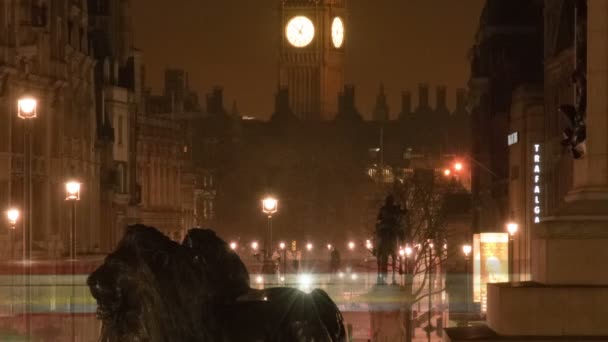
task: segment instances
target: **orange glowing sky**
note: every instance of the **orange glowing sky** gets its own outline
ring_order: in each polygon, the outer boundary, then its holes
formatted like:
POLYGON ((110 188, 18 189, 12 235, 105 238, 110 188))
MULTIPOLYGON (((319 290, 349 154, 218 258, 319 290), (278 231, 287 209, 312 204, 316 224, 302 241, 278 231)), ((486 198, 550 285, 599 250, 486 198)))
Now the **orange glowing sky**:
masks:
MULTIPOLYGON (((167 67, 185 68, 189 73, 191 86, 202 98, 215 85, 223 85, 227 110, 231 108, 233 99, 237 101, 241 114, 265 118, 272 112, 276 87, 278 42, 280 32, 277 0, 132 0, 137 47, 143 51, 148 84, 158 93, 161 89, 163 70, 167 67)), ((406 89, 413 90, 414 108, 417 102, 417 85, 421 82, 429 83, 431 90, 431 100, 434 104, 434 87, 444 83, 448 88, 448 102, 453 105, 455 88, 466 86, 469 70, 467 54, 474 37, 484 0, 348 0, 350 13, 347 30, 346 82, 355 84, 359 111, 367 116, 372 111, 379 85, 384 82, 392 115, 396 115, 400 108, 400 91, 406 89)))

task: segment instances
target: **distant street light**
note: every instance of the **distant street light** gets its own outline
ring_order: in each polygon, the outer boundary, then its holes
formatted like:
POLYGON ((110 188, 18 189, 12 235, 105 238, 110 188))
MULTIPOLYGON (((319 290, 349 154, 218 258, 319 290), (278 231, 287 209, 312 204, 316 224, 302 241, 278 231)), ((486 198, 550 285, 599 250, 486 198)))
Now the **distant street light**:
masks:
POLYGON ((284 242, 280 242, 279 245, 279 247, 282 252, 282 256, 281 256, 283 267, 282 273, 285 274, 286 272, 287 259, 286 256, 287 251, 286 250, 286 243, 284 242))
POLYGON ((510 237, 512 237, 517 233, 518 229, 518 224, 514 222, 510 222, 506 225, 507 229, 508 234, 509 232, 510 237))
POLYGON ((6 215, 8 222, 9 226, 10 244, 10 259, 13 260, 14 256, 13 249, 14 251, 14 234, 16 227, 17 222, 20 216, 20 211, 15 208, 11 208, 6 211, 6 215))
POLYGON ((446 176, 447 177, 451 175, 451 170, 449 169, 444 169, 443 173, 445 177, 446 176))
POLYGON ((251 244, 251 248, 255 251, 257 251, 259 246, 257 241, 253 241, 251 244))
POLYGON ((70 241, 70 259, 75 261, 76 255, 76 202, 80 200, 81 183, 73 180, 65 183, 66 201, 71 202, 71 218, 70 241))
POLYGON ((6 216, 9 224, 9 228, 13 231, 16 227, 16 224, 18 220, 20 215, 20 211, 19 210, 15 208, 11 208, 6 211, 6 216))
POLYGON ((465 265, 464 269, 465 277, 465 305, 466 311, 468 314, 469 310, 469 303, 470 299, 469 298, 470 286, 469 265, 469 256, 472 250, 472 246, 468 244, 466 244, 462 246, 462 250, 465 256, 465 265))
POLYGON ((463 169, 463 164, 460 162, 456 162, 454 165, 454 170, 457 171, 462 171, 463 169))
POLYGON ((355 243, 352 241, 351 240, 348 244, 348 247, 351 251, 355 249, 355 243))
POLYGON ((331 244, 327 244, 327 249, 331 251, 332 247, 332 245, 331 244))
POLYGON ((514 237, 518 230, 518 224, 515 222, 511 221, 506 224, 506 228, 509 235, 508 249, 509 257, 509 282, 513 281, 514 275, 514 261, 513 263, 514 255, 514 237))
POLYGON ((268 230, 266 238, 264 240, 264 258, 263 273, 273 273, 274 269, 274 265, 271 260, 272 256, 271 246, 273 246, 272 227, 272 217, 278 210, 278 200, 271 196, 262 199, 262 209, 263 213, 267 215, 268 219, 268 230))
POLYGON ((466 258, 468 258, 470 253, 471 253, 472 249, 471 245, 466 244, 462 246, 462 250, 465 255, 466 258))
POLYGON ((233 241, 233 242, 230 243, 230 247, 232 250, 236 250, 237 246, 237 243, 233 241))
POLYGON ((373 247, 372 243, 369 239, 367 240, 366 241, 366 248, 371 251, 373 247))
POLYGON ((313 249, 313 244, 311 243, 307 243, 306 248, 309 252, 310 251, 313 249))

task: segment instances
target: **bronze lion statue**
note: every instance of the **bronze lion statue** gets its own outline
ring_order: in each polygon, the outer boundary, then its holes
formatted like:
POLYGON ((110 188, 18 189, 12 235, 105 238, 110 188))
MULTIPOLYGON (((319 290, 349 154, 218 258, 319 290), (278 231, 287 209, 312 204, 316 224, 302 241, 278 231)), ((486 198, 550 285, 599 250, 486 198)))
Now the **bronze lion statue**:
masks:
POLYGON ((254 290, 249 287, 249 275, 244 264, 228 245, 211 230, 201 229, 191 229, 182 244, 175 243, 154 228, 136 224, 128 228, 115 251, 108 255, 103 264, 90 275, 87 281, 91 293, 98 303, 97 316, 102 321, 101 342, 144 341, 148 342, 251 341, 345 341, 345 333, 342 316, 335 304, 323 290, 315 290, 309 294, 290 288, 273 288, 262 290, 254 290))
POLYGON ((171 240, 154 228, 138 225, 128 227, 124 236, 114 251, 106 257, 104 263, 88 277, 87 282, 92 295, 98 301, 97 316, 102 322, 101 342, 125 342, 216 341, 212 331, 214 316, 206 303, 209 299, 205 296, 209 284, 200 267, 193 265, 188 250, 171 240))

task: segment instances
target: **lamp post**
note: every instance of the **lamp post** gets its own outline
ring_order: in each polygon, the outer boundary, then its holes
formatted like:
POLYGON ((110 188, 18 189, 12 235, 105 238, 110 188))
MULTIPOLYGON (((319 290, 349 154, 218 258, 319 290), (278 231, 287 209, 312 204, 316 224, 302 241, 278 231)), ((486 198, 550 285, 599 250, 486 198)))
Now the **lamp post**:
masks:
POLYGON ((24 152, 23 165, 24 177, 23 182, 24 199, 23 232, 23 260, 29 260, 31 251, 31 231, 32 209, 32 179, 31 175, 32 151, 31 126, 30 121, 37 117, 37 99, 31 96, 21 96, 17 102, 17 116, 24 121, 24 152))
POLYGON ((262 209, 263 213, 267 215, 268 219, 268 229, 266 238, 264 240, 264 254, 263 273, 267 273, 269 274, 274 273, 274 266, 271 259, 272 257, 271 249, 273 245, 272 240, 272 217, 278 210, 278 200, 275 198, 270 196, 262 199, 262 209))
POLYGON ((279 247, 282 253, 282 260, 283 268, 282 273, 285 274, 286 274, 286 246, 285 242, 280 242, 279 245, 279 247))
POLYGON ((467 315, 469 311, 469 290, 470 286, 469 267, 468 269, 469 261, 469 256, 472 250, 472 249, 471 245, 467 244, 466 244, 462 246, 462 250, 464 254, 465 258, 464 268, 465 278, 465 308, 467 315))
POLYGON ((80 195, 81 183, 73 180, 65 183, 66 196, 65 200, 71 203, 71 216, 70 239, 70 260, 75 260, 76 256, 76 217, 75 219, 76 211, 76 202, 80 200, 80 195))
POLYGON ((413 252, 413 249, 409 246, 405 246, 404 250, 403 248, 403 252, 405 255, 405 269, 404 286, 409 280, 409 259, 411 256, 413 252))
POLYGON ((6 217, 9 225, 10 243, 10 260, 13 260, 14 256, 14 230, 15 232, 17 222, 20 216, 20 211, 15 208, 11 208, 6 211, 6 217))
POLYGON ((512 282, 514 278, 514 265, 513 261, 514 255, 514 237, 518 230, 518 224, 512 221, 508 223, 507 223, 506 227, 509 235, 509 245, 508 243, 509 252, 508 250, 509 256, 509 281, 512 282))
POLYGON ((70 260, 72 279, 70 307, 72 338, 73 342, 75 339, 75 274, 76 250, 76 202, 80 200, 80 195, 81 183, 75 180, 71 180, 65 183, 66 201, 71 202, 71 216, 70 239, 70 260))
POLYGON ((272 245, 272 217, 278 210, 278 200, 273 197, 267 197, 262 200, 262 209, 263 213, 267 215, 268 219, 268 229, 266 243, 264 247, 265 259, 270 258, 271 256, 270 249, 272 245))

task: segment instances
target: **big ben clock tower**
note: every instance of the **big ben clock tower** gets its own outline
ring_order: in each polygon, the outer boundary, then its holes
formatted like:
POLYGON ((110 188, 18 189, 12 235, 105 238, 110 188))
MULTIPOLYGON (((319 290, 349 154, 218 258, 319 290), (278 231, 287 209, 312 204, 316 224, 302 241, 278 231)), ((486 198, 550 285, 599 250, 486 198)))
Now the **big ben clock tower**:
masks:
POLYGON ((279 85, 289 88, 289 98, 290 106, 295 115, 303 120, 325 120, 333 118, 338 110, 338 93, 342 90, 344 81, 344 47, 347 34, 346 17, 346 0, 281 0, 280 10, 281 16, 281 31, 279 66, 279 85))

